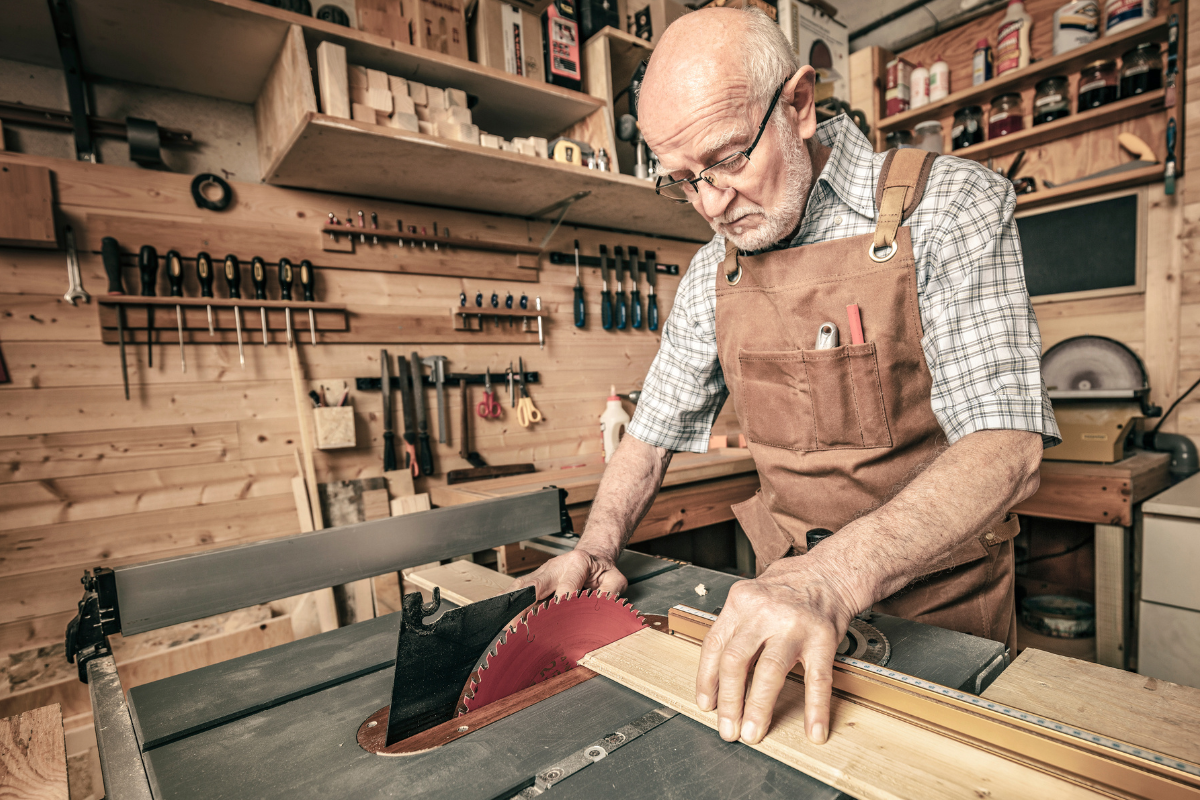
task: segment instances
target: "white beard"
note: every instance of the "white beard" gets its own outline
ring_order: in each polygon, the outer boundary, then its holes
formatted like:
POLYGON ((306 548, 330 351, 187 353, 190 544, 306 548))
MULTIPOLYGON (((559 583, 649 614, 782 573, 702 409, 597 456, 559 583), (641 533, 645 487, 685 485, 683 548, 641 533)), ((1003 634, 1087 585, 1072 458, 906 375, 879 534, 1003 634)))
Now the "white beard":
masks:
POLYGON ((785 162, 784 199, 770 211, 752 203, 744 203, 728 210, 710 223, 715 232, 723 235, 740 250, 746 252, 762 250, 778 242, 793 231, 799 223, 812 177, 811 164, 803 140, 794 130, 773 120, 779 139, 778 146, 785 162), (758 214, 755 228, 740 224, 741 219, 752 214, 758 214))

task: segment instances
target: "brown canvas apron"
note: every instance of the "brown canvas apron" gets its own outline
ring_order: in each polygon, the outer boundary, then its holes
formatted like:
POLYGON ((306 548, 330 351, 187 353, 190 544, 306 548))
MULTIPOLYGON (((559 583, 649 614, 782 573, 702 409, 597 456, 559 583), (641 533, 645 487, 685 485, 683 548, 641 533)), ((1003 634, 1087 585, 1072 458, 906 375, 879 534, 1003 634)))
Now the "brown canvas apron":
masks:
MULTIPOLYGON (((931 407, 931 377, 923 351, 913 251, 908 227, 898 227, 920 203, 934 155, 909 149, 889 153, 882 170, 875 200, 880 211, 876 233, 745 256, 730 244, 716 279, 716 330, 719 358, 736 412, 761 479, 761 491, 733 510, 755 549, 759 572, 777 558, 806 553, 806 532, 814 527, 835 531, 884 504, 948 445, 931 407), (841 347, 813 350, 819 327, 827 321, 837 324, 841 347), (846 306, 859 305, 866 343, 852 345, 846 306)), ((1015 645, 1013 536, 1019 531, 1015 515, 1006 515, 929 566, 928 574, 873 607, 878 611, 1015 645)))

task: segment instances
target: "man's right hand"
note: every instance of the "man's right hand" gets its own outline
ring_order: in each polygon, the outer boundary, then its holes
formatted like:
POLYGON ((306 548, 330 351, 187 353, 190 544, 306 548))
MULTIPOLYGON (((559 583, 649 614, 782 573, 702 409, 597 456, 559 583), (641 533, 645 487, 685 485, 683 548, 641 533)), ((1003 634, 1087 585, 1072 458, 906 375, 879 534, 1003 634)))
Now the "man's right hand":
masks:
POLYGON ((539 601, 552 596, 560 596, 584 589, 597 589, 602 592, 620 594, 629 584, 610 557, 595 555, 578 547, 571 552, 552 558, 535 571, 514 581, 507 591, 513 591, 529 586, 535 586, 539 601))

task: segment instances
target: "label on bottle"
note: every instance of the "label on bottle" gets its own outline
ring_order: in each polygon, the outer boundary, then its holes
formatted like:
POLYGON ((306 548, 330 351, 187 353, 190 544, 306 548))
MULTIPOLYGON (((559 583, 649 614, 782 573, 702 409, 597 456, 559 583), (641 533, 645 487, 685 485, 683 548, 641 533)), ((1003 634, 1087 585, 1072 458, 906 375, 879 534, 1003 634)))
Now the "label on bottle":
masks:
POLYGON ((990 48, 979 48, 974 53, 973 60, 972 85, 980 85, 991 79, 991 61, 992 53, 990 48))
POLYGON ((1008 112, 997 112, 989 116, 989 122, 993 123, 1002 121, 1006 119, 1010 116, 1008 112))
POLYGON ((1021 51, 1020 44, 1020 38, 1024 20, 1012 20, 1001 25, 996 48, 996 75, 1002 75, 1009 71, 1019 68, 1021 51))
POLYGON ((1098 38, 1100 13, 1098 3, 1094 0, 1085 0, 1081 2, 1072 2, 1055 12, 1054 23, 1053 54, 1058 55, 1091 42, 1098 38))
POLYGON ((1106 31, 1111 33, 1119 28, 1128 27, 1148 19, 1154 15, 1154 0, 1108 0, 1105 10, 1106 26, 1106 31))
POLYGON ((1112 81, 1101 78, 1081 85, 1078 90, 1080 94, 1097 89, 1116 84, 1112 81))
POLYGON ((1052 94, 1050 95, 1046 95, 1035 100, 1035 106, 1040 107, 1048 105, 1059 104, 1063 101, 1062 94, 1052 94))

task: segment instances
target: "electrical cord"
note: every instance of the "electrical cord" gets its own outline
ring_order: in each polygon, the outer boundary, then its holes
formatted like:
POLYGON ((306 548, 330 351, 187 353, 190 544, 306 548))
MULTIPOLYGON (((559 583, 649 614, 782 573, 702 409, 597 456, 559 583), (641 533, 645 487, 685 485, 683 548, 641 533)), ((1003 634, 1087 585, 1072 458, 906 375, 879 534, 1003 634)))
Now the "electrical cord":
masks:
POLYGON ((1178 405, 1182 401, 1194 390, 1200 385, 1200 379, 1197 379, 1192 385, 1171 404, 1155 426, 1151 432, 1151 436, 1157 433, 1165 421, 1178 405))

